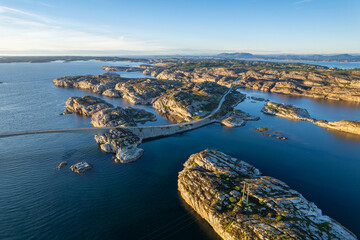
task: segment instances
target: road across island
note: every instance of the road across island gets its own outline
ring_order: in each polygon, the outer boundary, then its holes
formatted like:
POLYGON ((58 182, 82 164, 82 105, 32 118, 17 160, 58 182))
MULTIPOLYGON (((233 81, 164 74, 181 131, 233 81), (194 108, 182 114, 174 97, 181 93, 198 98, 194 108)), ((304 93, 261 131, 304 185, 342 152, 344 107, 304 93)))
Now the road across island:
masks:
POLYGON ((105 133, 114 128, 120 128, 129 129, 144 140, 154 138, 171 135, 188 131, 216 122, 216 120, 210 118, 219 111, 226 97, 233 89, 234 85, 239 79, 238 77, 231 85, 228 91, 224 94, 219 103, 216 109, 213 110, 209 115, 204 118, 183 123, 172 124, 159 126, 141 126, 131 127, 127 126, 111 127, 84 128, 60 129, 40 130, 5 133, 0 134, 0 138, 16 136, 36 134, 53 133, 79 133, 100 134, 105 133))

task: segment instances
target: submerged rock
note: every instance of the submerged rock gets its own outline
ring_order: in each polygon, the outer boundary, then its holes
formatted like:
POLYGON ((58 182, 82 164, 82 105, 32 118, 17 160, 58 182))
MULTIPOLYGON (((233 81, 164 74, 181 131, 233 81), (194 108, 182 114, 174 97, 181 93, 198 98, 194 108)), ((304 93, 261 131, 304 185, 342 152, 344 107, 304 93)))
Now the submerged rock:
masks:
POLYGON ((245 162, 215 150, 207 150, 191 155, 184 165, 184 169, 178 175, 178 189, 183 199, 200 215, 205 219, 222 238, 227 240, 244 239, 342 239, 356 239, 355 235, 331 218, 322 214, 321 210, 313 203, 308 201, 299 193, 291 188, 283 182, 272 177, 262 176, 259 170, 245 162))
POLYGON ((266 132, 270 129, 266 127, 257 127, 259 128, 255 128, 255 130, 262 134, 264 136, 274 137, 281 140, 286 140, 287 138, 283 136, 283 134, 279 132, 275 131, 275 132, 272 133, 274 134, 264 133, 266 132))
POLYGON ((64 161, 60 163, 57 167, 57 169, 61 169, 63 167, 67 165, 67 161, 64 161))
POLYGON ((81 161, 81 162, 75 164, 70 167, 71 170, 75 172, 81 174, 79 173, 83 173, 89 170, 93 167, 91 163, 85 161, 81 161))
POLYGON ((267 102, 270 100, 268 99, 267 99, 259 97, 251 96, 250 99, 257 101, 263 101, 267 102))
POLYGON ((255 129, 255 130, 259 132, 263 132, 268 131, 268 128, 266 127, 259 127, 255 129))

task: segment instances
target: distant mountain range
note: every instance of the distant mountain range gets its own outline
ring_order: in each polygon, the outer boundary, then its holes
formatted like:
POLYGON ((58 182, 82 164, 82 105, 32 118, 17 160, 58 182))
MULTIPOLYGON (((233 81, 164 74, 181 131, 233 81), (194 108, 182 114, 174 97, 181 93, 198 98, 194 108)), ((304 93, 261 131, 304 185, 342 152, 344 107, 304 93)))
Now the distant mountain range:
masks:
POLYGON ((325 61, 348 62, 360 62, 360 55, 341 54, 331 55, 321 55, 317 54, 309 55, 297 55, 293 54, 275 55, 256 55, 249 53, 222 53, 217 55, 217 57, 223 58, 238 59, 248 59, 271 60, 276 60, 307 61, 325 61))

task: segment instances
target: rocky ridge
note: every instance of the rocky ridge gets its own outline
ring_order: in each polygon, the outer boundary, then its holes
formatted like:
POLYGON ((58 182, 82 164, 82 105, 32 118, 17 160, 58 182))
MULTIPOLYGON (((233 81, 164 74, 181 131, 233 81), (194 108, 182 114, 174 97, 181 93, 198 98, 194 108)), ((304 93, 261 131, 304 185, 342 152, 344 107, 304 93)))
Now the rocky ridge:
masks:
POLYGON ((207 150, 191 155, 184 165, 184 169, 178 175, 178 189, 183 199, 201 216, 205 219, 222 238, 227 240, 244 239, 349 239, 357 239, 355 235, 350 232, 336 221, 327 216, 322 214, 321 210, 313 203, 308 201, 299 193, 281 181, 271 177, 261 175, 259 170, 245 162, 215 150, 207 150))

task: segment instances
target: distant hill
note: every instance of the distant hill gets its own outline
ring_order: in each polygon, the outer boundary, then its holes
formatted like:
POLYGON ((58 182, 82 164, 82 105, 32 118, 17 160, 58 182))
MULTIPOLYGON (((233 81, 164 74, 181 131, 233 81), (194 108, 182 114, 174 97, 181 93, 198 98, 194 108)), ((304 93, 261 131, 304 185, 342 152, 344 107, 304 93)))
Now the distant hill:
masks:
POLYGON ((282 55, 256 55, 249 53, 238 53, 234 52, 236 53, 222 53, 217 55, 217 57, 224 58, 248 59, 271 60, 289 60, 316 61, 325 61, 348 62, 360 62, 360 55, 341 54, 331 55, 321 55, 319 54, 305 55, 286 54, 282 55))

